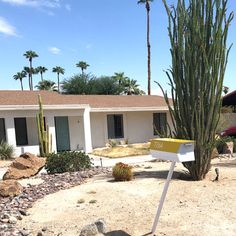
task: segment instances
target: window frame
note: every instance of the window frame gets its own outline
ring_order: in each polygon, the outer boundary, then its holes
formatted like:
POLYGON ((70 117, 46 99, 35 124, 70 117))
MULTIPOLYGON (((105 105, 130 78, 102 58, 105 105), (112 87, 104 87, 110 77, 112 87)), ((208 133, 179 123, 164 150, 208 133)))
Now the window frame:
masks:
MULTIPOLYGON (((14 120, 15 130, 16 142, 16 146, 25 146, 29 145, 28 140, 27 122, 26 117, 15 117, 14 120), (24 140, 19 140, 22 136, 21 136, 18 134, 22 132, 22 130, 17 130, 18 128, 16 124, 17 120, 24 120, 24 124, 25 128, 23 131, 26 133, 24 133, 23 137, 24 135, 24 140)), ((21 125, 20 127, 22 127, 21 125)))
POLYGON ((165 112, 156 112, 154 113, 153 114, 153 135, 157 136, 158 135, 163 133, 167 133, 167 113, 165 112), (164 117, 164 121, 165 123, 164 125, 162 124, 163 120, 164 117))
POLYGON ((124 118, 123 114, 107 114, 107 131, 108 139, 120 139, 124 138, 124 118), (111 118, 113 119, 113 123, 111 124, 109 124, 109 122, 111 118), (118 122, 120 122, 120 127, 117 127, 118 122), (116 117, 119 117, 120 121, 116 120, 116 117), (109 129, 112 128, 112 130, 109 129))

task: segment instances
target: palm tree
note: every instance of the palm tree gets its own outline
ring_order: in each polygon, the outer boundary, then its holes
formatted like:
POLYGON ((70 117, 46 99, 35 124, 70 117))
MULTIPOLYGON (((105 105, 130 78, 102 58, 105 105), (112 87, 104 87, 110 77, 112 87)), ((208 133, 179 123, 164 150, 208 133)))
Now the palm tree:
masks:
POLYGON ((147 44, 148 60, 147 62, 148 66, 148 95, 151 95, 151 53, 150 36, 150 14, 149 16, 150 10, 150 2, 152 2, 155 0, 139 0, 138 3, 139 4, 145 4, 147 16, 147 44))
POLYGON ((26 73, 24 70, 20 72, 18 72, 12 77, 16 80, 20 80, 21 86, 21 90, 23 91, 24 90, 23 87, 22 79, 26 77, 26 73))
POLYGON ((128 78, 129 77, 124 76, 124 72, 118 72, 120 73, 116 72, 115 72, 113 76, 112 76, 118 83, 120 85, 124 84, 125 82, 128 78))
POLYGON ((82 68, 81 69, 83 75, 84 71, 85 69, 86 71, 87 67, 91 66, 90 65, 83 61, 78 61, 80 62, 76 64, 76 67, 82 68))
POLYGON ((60 80, 59 75, 62 74, 64 75, 65 69, 59 66, 57 66, 53 68, 52 71, 53 72, 57 73, 58 85, 58 93, 60 93, 60 80))
POLYGON ((45 90, 52 91, 56 91, 56 89, 55 82, 54 82, 50 80, 41 80, 43 81, 39 81, 38 85, 34 86, 39 90, 45 90))
POLYGON ((27 51, 22 55, 24 56, 28 59, 29 59, 30 64, 29 77, 30 83, 29 81, 30 86, 30 90, 33 90, 33 86, 32 75, 33 74, 32 71, 33 73, 32 66, 32 59, 38 57, 37 53, 31 50, 27 51))
POLYGON ((28 75, 29 89, 31 88, 30 77, 31 71, 30 67, 24 67, 24 72, 25 70, 26 75, 28 75))
POLYGON ((144 91, 140 90, 136 80, 135 80, 128 78, 125 83, 125 85, 124 94, 131 95, 141 95, 145 94, 144 91))
POLYGON ((229 87, 225 86, 223 86, 223 93, 226 95, 229 91, 229 87))
POLYGON ((39 74, 40 72, 41 77, 41 81, 43 81, 43 73, 45 73, 48 69, 46 67, 42 66, 38 66, 36 69, 39 74))

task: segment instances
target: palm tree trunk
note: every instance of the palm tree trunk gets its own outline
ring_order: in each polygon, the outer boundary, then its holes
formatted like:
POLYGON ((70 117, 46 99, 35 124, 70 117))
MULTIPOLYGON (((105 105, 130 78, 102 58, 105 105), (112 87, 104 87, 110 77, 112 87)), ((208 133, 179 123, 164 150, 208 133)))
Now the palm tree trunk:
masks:
POLYGON ((57 73, 58 77, 58 93, 60 93, 60 86, 59 77, 59 73, 57 73))
POLYGON ((28 75, 29 88, 30 91, 31 89, 30 76, 30 72, 28 75))
POLYGON ((21 87, 22 92, 24 90, 23 87, 22 79, 20 79, 21 87))
POLYGON ((148 95, 151 95, 151 53, 150 36, 150 14, 149 16, 150 10, 150 6, 148 1, 146 1, 147 18, 147 44, 148 58, 147 62, 148 66, 148 95))
POLYGON ((30 63, 30 90, 33 90, 32 75, 32 59, 29 59, 30 63))
POLYGON ((44 73, 40 72, 41 76, 41 81, 43 81, 43 74, 44 73))

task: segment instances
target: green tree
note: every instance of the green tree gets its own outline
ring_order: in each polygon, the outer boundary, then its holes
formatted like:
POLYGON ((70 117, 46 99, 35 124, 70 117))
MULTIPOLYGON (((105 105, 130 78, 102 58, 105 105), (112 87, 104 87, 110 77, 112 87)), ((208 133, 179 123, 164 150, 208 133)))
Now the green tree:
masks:
POLYGON ((37 53, 31 50, 27 51, 22 55, 24 56, 28 59, 30 64, 29 69, 30 67, 29 74, 29 80, 30 90, 33 90, 33 81, 32 76, 33 72, 32 74, 33 70, 32 63, 32 59, 38 57, 37 53))
POLYGON ((124 84, 128 78, 128 76, 127 78, 124 74, 124 72, 115 72, 113 76, 112 76, 118 83, 120 85, 124 84))
POLYGON ((195 162, 185 162, 184 165, 189 171, 194 180, 199 180, 204 179, 210 168, 211 156, 215 141, 216 128, 220 117, 222 88, 229 50, 227 50, 227 37, 229 25, 233 18, 233 13, 227 14, 227 0, 189 0, 187 6, 184 0, 179 0, 176 7, 169 8, 165 0, 163 0, 169 19, 169 26, 168 28, 171 46, 172 64, 171 70, 167 72, 171 87, 173 104, 170 104, 167 94, 163 92, 170 111, 174 127, 174 133, 177 138, 195 140, 195 162))
POLYGON ((124 91, 123 89, 124 94, 129 95, 143 95, 145 94, 144 91, 140 90, 136 80, 135 80, 128 78, 124 83, 124 91))
POLYGON ((55 82, 54 82, 50 80, 42 80, 44 81, 40 81, 39 80, 38 85, 34 86, 39 90, 44 90, 53 91, 57 91, 55 82))
POLYGON ((229 87, 225 86, 223 86, 223 93, 226 95, 229 91, 229 87))
POLYGON ((57 73, 58 88, 58 93, 60 93, 60 74, 64 75, 65 69, 59 66, 57 66, 53 68, 52 71, 52 72, 57 73))
POLYGON ((23 83, 22 82, 23 78, 27 77, 26 76, 26 72, 24 71, 20 71, 22 72, 18 72, 12 77, 16 80, 20 80, 21 88, 22 92, 24 90, 23 87, 23 83))
POLYGON ((151 53, 150 36, 150 2, 152 2, 155 0, 139 0, 138 3, 139 4, 145 4, 146 11, 147 17, 147 57, 148 73, 148 95, 151 95, 151 53))
POLYGON ((76 64, 76 68, 77 67, 81 68, 82 75, 84 72, 84 70, 88 69, 86 68, 89 67, 89 63, 88 65, 87 63, 83 61, 78 61, 80 62, 76 64))
POLYGON ((36 69, 39 74, 40 72, 41 80, 42 82, 43 80, 43 73, 45 73, 48 69, 46 67, 42 66, 38 66, 36 69))
POLYGON ((63 81, 62 84, 62 88, 64 92, 64 93, 69 94, 89 94, 89 89, 88 85, 89 81, 94 79, 94 77, 89 74, 78 74, 80 75, 75 75, 68 79, 63 81))

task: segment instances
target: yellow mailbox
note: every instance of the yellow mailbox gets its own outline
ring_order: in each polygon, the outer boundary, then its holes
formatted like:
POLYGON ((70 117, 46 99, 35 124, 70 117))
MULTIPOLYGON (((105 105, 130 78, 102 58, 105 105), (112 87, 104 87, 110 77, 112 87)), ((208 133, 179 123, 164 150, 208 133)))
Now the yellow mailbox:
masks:
POLYGON ((193 161, 195 160, 194 155, 194 141, 188 140, 175 139, 167 138, 159 138, 151 140, 150 149, 152 156, 158 158, 158 159, 167 160, 171 161, 171 165, 168 174, 160 200, 156 215, 153 224, 151 232, 154 233, 156 229, 157 225, 161 212, 167 192, 172 175, 175 167, 176 162, 184 162, 193 161))
POLYGON ((151 140, 150 149, 150 151, 153 157, 155 157, 159 159, 172 161, 177 162, 183 162, 194 161, 194 141, 188 140, 175 139, 167 138, 159 138, 151 140))

